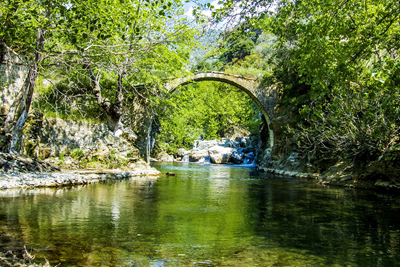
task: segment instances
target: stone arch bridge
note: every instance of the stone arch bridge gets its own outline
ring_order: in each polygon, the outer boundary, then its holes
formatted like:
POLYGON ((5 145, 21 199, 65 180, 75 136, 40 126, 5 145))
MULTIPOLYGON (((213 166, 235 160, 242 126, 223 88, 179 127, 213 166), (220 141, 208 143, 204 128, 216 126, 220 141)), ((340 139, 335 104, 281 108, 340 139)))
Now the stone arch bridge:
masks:
POLYGON ((211 72, 200 72, 188 77, 174 79, 169 82, 165 84, 165 88, 171 93, 177 89, 180 86, 195 82, 206 81, 216 81, 232 85, 239 89, 243 91, 252 98, 259 108, 263 114, 265 118, 268 125, 269 135, 269 144, 272 148, 274 141, 274 137, 273 132, 270 126, 270 120, 273 113, 276 102, 276 90, 275 86, 266 87, 260 86, 260 80, 252 78, 247 78, 240 75, 229 74, 222 72, 217 72, 213 71, 211 72))

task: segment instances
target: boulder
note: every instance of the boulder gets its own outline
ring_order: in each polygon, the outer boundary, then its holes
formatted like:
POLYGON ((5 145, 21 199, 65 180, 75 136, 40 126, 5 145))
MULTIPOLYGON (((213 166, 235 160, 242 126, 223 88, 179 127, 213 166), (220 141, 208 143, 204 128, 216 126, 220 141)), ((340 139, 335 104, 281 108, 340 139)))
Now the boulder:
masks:
POLYGON ((222 143, 224 143, 217 139, 213 140, 205 140, 207 141, 200 140, 196 140, 194 145, 194 149, 203 150, 207 150, 212 147, 215 146, 222 144, 222 143))
POLYGON ((234 126, 227 129, 225 129, 225 133, 224 136, 234 140, 238 137, 248 136, 250 133, 249 131, 238 126, 234 126))
POLYGON ((234 139, 237 143, 238 141, 240 144, 243 139, 243 137, 237 137, 234 139))
POLYGON ((157 171, 152 167, 148 164, 148 163, 141 159, 139 159, 139 160, 133 163, 131 163, 127 166, 131 169, 137 171, 149 171, 147 170, 157 171))
POLYGON ((234 148, 240 148, 241 147, 241 143, 240 142, 236 142, 231 140, 231 147, 234 148))
POLYGON ((245 153, 249 153, 254 151, 253 146, 249 146, 244 148, 241 150, 245 153))
POLYGON ((245 156, 245 155, 242 151, 238 150, 233 152, 230 160, 235 164, 242 164, 244 160, 245 156))
POLYGON ((168 162, 172 162, 174 161, 174 157, 173 156, 166 153, 166 152, 163 151, 161 152, 157 155, 157 159, 160 161, 168 162))
POLYGON ((223 138, 223 143, 219 145, 226 147, 239 148, 241 147, 241 143, 239 142, 237 142, 227 138, 223 138))
POLYGON ((189 154, 190 152, 183 148, 179 148, 177 154, 177 156, 182 157, 183 157, 189 154))
POLYGON ((218 145, 225 147, 231 147, 231 140, 228 138, 222 138, 222 142, 218 145))
POLYGON ((240 142, 240 146, 242 147, 246 147, 250 146, 251 142, 251 141, 249 137, 244 137, 240 142))
POLYGON ((205 150, 196 149, 194 149, 190 152, 189 157, 189 162, 197 162, 206 157, 209 156, 208 150, 204 149, 205 150))
POLYGON ((227 164, 233 152, 233 149, 231 148, 219 146, 214 146, 209 149, 208 152, 212 163, 219 164, 227 164))

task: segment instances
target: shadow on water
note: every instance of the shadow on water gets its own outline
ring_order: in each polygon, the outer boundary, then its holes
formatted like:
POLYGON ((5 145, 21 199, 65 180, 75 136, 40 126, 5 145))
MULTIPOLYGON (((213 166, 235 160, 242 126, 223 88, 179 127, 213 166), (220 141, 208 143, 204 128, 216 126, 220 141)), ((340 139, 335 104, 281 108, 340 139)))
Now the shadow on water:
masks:
POLYGON ((6 233, 9 239, 0 239, 0 247, 4 249, 26 246, 35 249, 36 258, 46 257, 54 265, 59 263, 63 266, 399 266, 400 232, 400 201, 396 195, 378 193, 373 191, 323 187, 313 181, 269 176, 249 167, 208 164, 204 165, 184 163, 155 163, 154 166, 164 173, 173 171, 177 176, 162 176, 156 181, 125 180, 120 182, 59 189, 36 189, 29 191, 0 191, 0 233, 6 233))

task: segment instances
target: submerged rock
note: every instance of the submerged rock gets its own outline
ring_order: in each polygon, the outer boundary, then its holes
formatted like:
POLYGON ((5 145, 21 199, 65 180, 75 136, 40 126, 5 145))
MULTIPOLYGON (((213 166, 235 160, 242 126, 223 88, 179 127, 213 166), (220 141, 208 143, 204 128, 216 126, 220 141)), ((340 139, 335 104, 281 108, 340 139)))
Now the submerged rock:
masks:
POLYGON ((33 250, 32 249, 28 249, 27 250, 25 245, 23 249, 16 249, 12 251, 11 250, 5 251, 0 253, 0 266, 14 267, 50 267, 50 265, 46 258, 44 263, 39 265, 34 263, 35 256, 31 254, 33 250))

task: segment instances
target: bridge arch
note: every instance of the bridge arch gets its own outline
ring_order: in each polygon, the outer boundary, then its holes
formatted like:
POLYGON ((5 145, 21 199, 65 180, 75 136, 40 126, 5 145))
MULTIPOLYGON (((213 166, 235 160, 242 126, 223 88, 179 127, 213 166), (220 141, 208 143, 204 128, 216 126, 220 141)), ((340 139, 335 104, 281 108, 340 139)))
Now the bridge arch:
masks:
POLYGON ((193 75, 188 77, 180 78, 175 79, 169 82, 164 85, 168 92, 171 93, 173 92, 180 86, 196 82, 205 81, 216 81, 232 85, 239 89, 243 91, 252 98, 259 108, 264 116, 267 123, 269 134, 269 145, 272 149, 274 142, 274 137, 273 132, 270 126, 270 117, 267 111, 267 107, 264 106, 261 96, 259 88, 260 84, 258 80, 252 78, 248 78, 238 75, 229 74, 221 72, 206 72, 196 73, 193 75))

